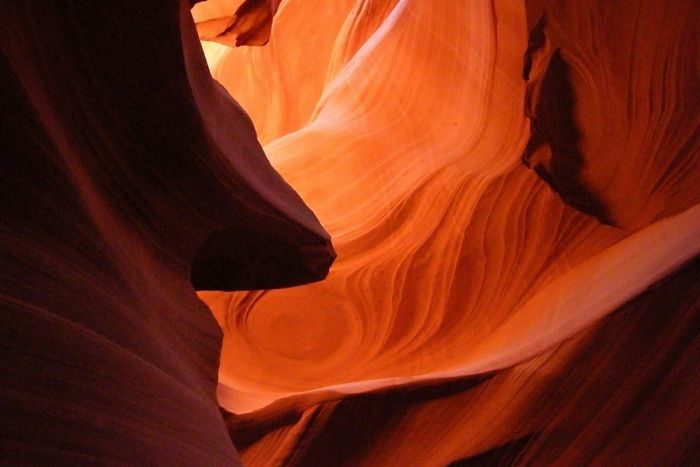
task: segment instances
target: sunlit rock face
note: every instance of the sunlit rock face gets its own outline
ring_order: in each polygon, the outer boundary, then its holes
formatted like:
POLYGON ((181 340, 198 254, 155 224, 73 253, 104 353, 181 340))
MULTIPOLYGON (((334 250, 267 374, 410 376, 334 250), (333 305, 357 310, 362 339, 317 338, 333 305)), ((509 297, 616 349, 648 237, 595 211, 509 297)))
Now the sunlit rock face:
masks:
MULTIPOLYGON (((569 465, 587 462, 684 465, 696 457, 698 407, 691 396, 698 370, 698 266, 689 262, 700 252, 700 165, 698 129, 698 10, 694 2, 513 2, 337 1, 330 9, 324 1, 288 0, 279 5, 266 46, 233 48, 235 37, 223 33, 202 43, 213 75, 249 111, 271 163, 311 207, 332 236, 338 257, 326 281, 289 290, 199 294, 212 309, 224 332, 218 393, 220 403, 230 412, 229 427, 245 461, 252 465, 480 465, 490 462, 569 465)), ((207 21, 203 6, 194 8, 194 20, 207 21)))
POLYGON ((248 116, 209 75, 187 2, 157 1, 135 7, 121 2, 60 2, 26 1, 4 4, 0 32, 0 148, 1 158, 0 249, 2 259, 0 303, 0 465, 236 465, 239 460, 220 413, 215 394, 222 332, 206 306, 197 299, 193 289, 235 290, 287 286, 323 279, 334 256, 329 238, 312 213, 267 162, 248 116))

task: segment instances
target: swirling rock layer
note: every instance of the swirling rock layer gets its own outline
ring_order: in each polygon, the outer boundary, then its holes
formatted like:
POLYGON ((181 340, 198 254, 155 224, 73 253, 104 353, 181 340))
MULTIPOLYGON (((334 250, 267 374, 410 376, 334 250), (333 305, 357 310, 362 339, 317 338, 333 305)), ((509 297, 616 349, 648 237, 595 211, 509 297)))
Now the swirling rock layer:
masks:
POLYGON ((697 439, 691 427, 698 410, 688 399, 693 383, 675 372, 694 371, 697 264, 669 277, 700 252, 698 101, 697 11, 690 2, 571 2, 347 1, 325 9, 316 2, 289 0, 281 4, 266 47, 234 48, 204 43, 211 72, 250 112, 272 163, 312 207, 333 237, 339 257, 325 282, 290 290, 202 294, 224 330, 218 401, 236 415, 228 418, 232 434, 250 465, 423 465, 562 462, 687 462, 697 439), (649 286, 664 280, 663 285, 636 300, 649 286), (657 444, 640 446, 647 433, 657 444), (657 422, 664 432, 649 433, 657 422))
POLYGON ((700 14, 693 0, 653 1, 374 0, 222 0, 196 2, 53 2, 0 0, 1 165, 0 244, 1 463, 26 464, 237 465, 236 444, 247 465, 421 465, 548 464, 698 465, 700 268, 699 41, 700 14))
POLYGON ((227 419, 234 439, 248 465, 502 465, 572 465, 583 461, 595 464, 651 465, 659 460, 668 465, 693 465, 698 459, 693 447, 697 410, 693 394, 698 381, 697 360, 700 356, 700 342, 697 332, 700 301, 698 282, 700 263, 695 261, 572 340, 529 361, 494 374, 411 389, 383 391, 348 397, 330 394, 325 402, 309 400, 299 408, 276 409, 227 419))

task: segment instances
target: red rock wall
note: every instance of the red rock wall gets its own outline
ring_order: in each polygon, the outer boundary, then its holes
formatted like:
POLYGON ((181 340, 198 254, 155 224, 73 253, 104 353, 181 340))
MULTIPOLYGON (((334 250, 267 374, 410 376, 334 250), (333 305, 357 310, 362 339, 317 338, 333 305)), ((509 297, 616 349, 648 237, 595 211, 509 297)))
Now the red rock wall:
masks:
POLYGON ((297 289, 236 294, 203 293, 225 331, 218 400, 229 410, 232 435, 250 465, 427 465, 503 463, 557 464, 685 464, 691 459, 697 408, 688 398, 693 378, 675 379, 678 371, 693 372, 695 330, 684 338, 674 334, 697 317, 693 282, 700 278, 694 265, 665 280, 700 250, 699 194, 697 9, 692 2, 487 2, 349 1, 328 9, 315 2, 288 0, 279 9, 266 47, 234 48, 203 42, 212 73, 249 110, 273 165, 303 196, 332 235, 339 256, 326 281, 297 289), (634 300, 651 285, 666 280, 658 290, 634 300), (658 327, 666 319, 683 321, 676 328, 658 327))
POLYGON ((259 465, 692 465, 700 463, 698 425, 700 194, 698 9, 692 0, 473 1, 365 0, 214 0, 194 2, 54 2, 23 0, 0 3, 0 151, 2 155, 0 221, 1 463, 20 465, 238 465, 259 465))
POLYGON ((247 116, 209 76, 187 3, 152 2, 147 5, 23 1, 3 6, 0 48, 2 188, 0 247, 2 252, 1 285, 1 463, 28 465, 232 465, 238 459, 214 398, 222 333, 207 307, 195 296, 194 288, 225 290, 289 285, 323 278, 334 255, 327 235, 297 195, 268 164, 247 116))

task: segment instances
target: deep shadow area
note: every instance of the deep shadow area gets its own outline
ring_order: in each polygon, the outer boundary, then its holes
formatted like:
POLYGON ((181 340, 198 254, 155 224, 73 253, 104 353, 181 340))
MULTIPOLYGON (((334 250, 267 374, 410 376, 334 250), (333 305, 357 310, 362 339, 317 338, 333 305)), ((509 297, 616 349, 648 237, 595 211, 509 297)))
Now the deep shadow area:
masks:
MULTIPOLYGON (((561 50, 557 49, 552 55, 541 83, 534 115, 526 110, 531 122, 531 135, 522 158, 524 164, 535 171, 561 198, 565 203, 578 210, 595 217, 603 224, 615 225, 602 199, 585 185, 579 176, 585 163, 585 159, 578 146, 580 135, 573 113, 576 102, 575 92, 570 80, 569 66, 561 54, 561 50), (551 151, 549 157, 537 156, 539 151, 551 151)), ((532 31, 529 45, 525 58, 523 77, 527 80, 531 78, 532 54, 545 43, 544 16, 532 31)), ((528 89, 527 101, 532 100, 532 89, 528 89)))

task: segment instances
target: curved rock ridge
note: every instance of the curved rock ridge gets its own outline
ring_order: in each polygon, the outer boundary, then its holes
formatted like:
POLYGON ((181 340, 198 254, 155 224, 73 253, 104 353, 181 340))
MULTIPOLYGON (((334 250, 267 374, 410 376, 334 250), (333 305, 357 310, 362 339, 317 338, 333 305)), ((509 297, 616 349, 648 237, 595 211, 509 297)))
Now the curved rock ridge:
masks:
POLYGON ((465 466, 498 465, 577 465, 583 460, 594 465, 694 465, 698 459, 695 448, 698 407, 693 398, 698 382, 697 361, 700 356, 700 338, 697 332, 700 309, 700 261, 696 259, 576 337, 528 361, 483 377, 447 381, 423 387, 375 391, 353 396, 332 394, 289 401, 252 414, 226 417, 231 433, 246 465, 442 465, 465 466))
POLYGON ((140 5, 137 12, 128 2, 50 2, 28 0, 2 3, 3 17, 0 33, 0 151, 2 155, 0 219, 0 375, 0 464, 11 465, 236 465, 239 461, 224 424, 215 396, 222 331, 192 289, 232 290, 286 286, 324 278, 334 256, 329 237, 310 210, 268 163, 248 117, 221 86, 211 79, 187 2, 158 1, 140 5))
POLYGON ((326 281, 294 289, 240 293, 202 292, 224 332, 218 393, 221 405, 232 413, 229 426, 250 465, 322 465, 336 455, 340 465, 403 465, 412 458, 420 465, 478 465, 498 461, 542 465, 539 460, 585 463, 594 458, 684 464, 698 439, 690 421, 700 413, 694 404, 684 416, 672 402, 660 402, 668 390, 688 404, 693 382, 676 371, 693 371, 696 333, 674 340, 678 329, 665 326, 653 340, 635 310, 662 321, 665 312, 690 328, 696 317, 696 265, 672 275, 700 253, 698 94, 697 11, 685 0, 657 6, 651 2, 495 2, 346 1, 328 9, 316 1, 285 0, 274 19, 269 44, 259 48, 235 48, 203 43, 211 73, 248 109, 272 164, 300 193, 332 235, 338 256, 326 281), (629 393, 610 406, 577 394, 573 384, 559 395, 556 386, 575 372, 578 383, 608 395, 623 376, 615 367, 656 345, 667 360, 622 383, 629 393), (636 448, 657 421, 668 430, 654 438, 665 446, 636 448), (581 434, 587 424, 616 439, 606 448, 598 436, 581 434), (624 408, 632 414, 620 425, 603 411, 624 408), (670 276, 651 301, 634 298, 670 276), (405 396, 424 386, 438 396, 405 396), (678 303, 662 306, 665 293, 678 293, 678 303), (585 371, 598 365, 597 376, 586 379, 585 371), (559 404, 566 408, 558 418, 551 414, 559 404), (626 440, 637 444, 621 453, 626 440), (531 423, 523 420, 549 410, 531 423))

